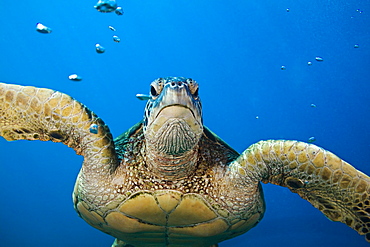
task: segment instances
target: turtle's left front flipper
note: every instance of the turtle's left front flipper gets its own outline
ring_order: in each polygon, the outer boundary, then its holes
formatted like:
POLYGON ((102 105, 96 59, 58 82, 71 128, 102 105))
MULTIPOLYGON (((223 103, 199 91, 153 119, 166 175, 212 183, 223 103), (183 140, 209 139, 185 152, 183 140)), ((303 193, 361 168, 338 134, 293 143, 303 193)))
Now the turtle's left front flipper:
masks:
POLYGON ((61 142, 73 148, 77 154, 84 156, 84 166, 96 167, 101 168, 106 166, 113 170, 118 163, 112 136, 108 128, 103 121, 82 104, 68 95, 49 89, 0 83, 0 135, 9 141, 22 139, 61 142))
POLYGON ((289 188, 293 192, 297 193, 304 199, 308 200, 311 204, 317 208, 331 220, 343 222, 355 230, 360 234, 365 236, 366 240, 370 242, 370 178, 365 174, 357 170, 349 164, 342 160, 332 153, 314 145, 295 141, 270 140, 268 141, 261 141, 252 145, 239 156, 235 161, 230 164, 230 169, 233 174, 240 178, 250 180, 261 181, 265 183, 271 183, 289 188))

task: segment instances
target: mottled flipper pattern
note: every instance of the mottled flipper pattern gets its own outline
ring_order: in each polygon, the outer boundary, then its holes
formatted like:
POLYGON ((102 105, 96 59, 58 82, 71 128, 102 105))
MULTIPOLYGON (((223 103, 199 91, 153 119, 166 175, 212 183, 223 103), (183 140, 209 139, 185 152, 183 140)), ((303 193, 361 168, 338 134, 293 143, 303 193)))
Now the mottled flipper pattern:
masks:
POLYGON ((355 230, 360 234, 365 236, 367 241, 370 241, 370 178, 365 174, 355 169, 355 168, 332 153, 312 144, 294 141, 270 140, 268 141, 261 141, 250 146, 247 150, 242 153, 240 157, 231 164, 231 169, 232 173, 240 177, 250 180, 261 181, 265 183, 272 183, 289 188, 293 192, 298 193, 302 198, 307 200, 331 220, 343 222, 355 230))
POLYGON ((103 121, 82 104, 65 94, 53 90, 41 88, 0 83, 0 135, 9 141, 22 139, 61 142, 73 148, 78 154, 86 156, 94 156, 94 159, 113 167, 117 163, 112 136, 108 128, 103 121), (90 126, 95 123, 98 127, 98 134, 90 133, 90 126))

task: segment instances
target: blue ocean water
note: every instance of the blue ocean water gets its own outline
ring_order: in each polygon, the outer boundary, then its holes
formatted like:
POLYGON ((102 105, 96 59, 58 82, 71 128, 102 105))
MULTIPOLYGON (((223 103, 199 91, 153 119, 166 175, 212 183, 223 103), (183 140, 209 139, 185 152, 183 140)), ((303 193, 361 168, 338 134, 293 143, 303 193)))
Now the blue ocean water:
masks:
MULTIPOLYGON (((204 123, 239 152, 261 139, 289 139, 305 141, 314 135, 316 144, 335 153, 365 173, 370 174, 370 78, 370 2, 349 0, 275 1, 163 0, 119 1, 125 12, 122 16, 111 13, 100 13, 93 8, 95 1, 56 1, 36 0, 2 1, 0 3, 0 81, 17 84, 51 88, 67 93, 85 104, 102 118, 110 127, 113 135, 117 136, 141 119, 145 103, 135 99, 135 93, 148 93, 150 82, 158 77, 171 76, 191 77, 199 82, 204 114, 204 123), (54 32, 47 34, 36 33, 35 26, 39 22, 51 27, 54 32), (103 45, 107 51, 102 54, 95 53, 95 43, 103 45), (67 80, 74 72, 84 78, 79 82, 67 80), (121 43, 112 42, 112 35, 120 36, 121 43), (315 61, 316 56, 323 57, 323 62, 315 61), (116 28, 115 32, 108 29, 109 24, 116 28)), ((113 238, 91 227, 78 217, 73 208, 71 196, 76 176, 81 166, 82 158, 62 144, 23 141, 11 142, 0 139, 0 247, 38 246, 111 246, 113 238)), ((265 216, 259 225, 242 236, 223 242, 219 246, 368 246, 363 237, 343 224, 330 221, 308 203, 287 189, 272 185, 264 185, 267 208, 265 216)))

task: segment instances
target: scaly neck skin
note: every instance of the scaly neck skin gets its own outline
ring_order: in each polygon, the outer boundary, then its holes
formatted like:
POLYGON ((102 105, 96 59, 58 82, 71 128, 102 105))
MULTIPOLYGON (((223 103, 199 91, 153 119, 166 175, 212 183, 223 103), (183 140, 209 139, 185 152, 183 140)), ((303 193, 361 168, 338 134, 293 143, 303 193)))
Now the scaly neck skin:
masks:
MULTIPOLYGON (((145 134, 146 142, 146 162, 150 171, 151 171, 159 177, 167 179, 180 179, 188 176, 194 172, 198 157, 198 143, 202 134, 202 130, 201 126, 183 116, 180 118, 165 118, 161 120, 160 116, 155 123, 148 128, 145 134)), ((187 110, 186 112, 190 114, 187 110)))
POLYGON ((147 142, 146 149, 146 161, 149 170, 153 172, 156 176, 170 180, 178 180, 187 177, 193 173, 196 167, 198 156, 198 148, 196 147, 193 149, 186 152, 181 155, 171 155, 158 151, 153 144, 147 142))

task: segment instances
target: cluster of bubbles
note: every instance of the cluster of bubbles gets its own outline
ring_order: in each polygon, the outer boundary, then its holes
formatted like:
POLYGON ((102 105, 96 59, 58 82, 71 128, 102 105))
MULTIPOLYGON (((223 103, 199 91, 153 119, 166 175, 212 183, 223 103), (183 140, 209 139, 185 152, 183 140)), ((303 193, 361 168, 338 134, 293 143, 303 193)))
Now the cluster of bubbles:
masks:
MULTIPOLYGON (((325 60, 322 57, 318 56, 317 57, 316 55, 315 60, 319 62, 323 62, 325 60)), ((280 70, 286 70, 286 66, 284 65, 283 64, 280 68, 282 69, 280 70)), ((310 61, 308 61, 307 64, 309 66, 313 65, 314 64, 310 61)), ((362 12, 362 10, 358 9, 355 11, 358 12, 360 15, 362 12)), ((355 48, 359 48, 359 44, 355 44, 354 47, 355 48)), ((286 12, 290 12, 290 8, 288 8, 287 7, 286 12)), ((353 17, 354 16, 350 17, 353 18, 353 17)))
MULTIPOLYGON (((320 56, 316 56, 315 59, 315 61, 319 62, 323 62, 324 61, 323 57, 320 56)), ((311 143, 316 141, 316 138, 312 136, 313 137, 308 138, 307 142, 311 143)), ((281 70, 285 70, 287 69, 285 65, 282 65, 280 68, 281 70)), ((308 66, 312 66, 313 65, 312 61, 308 61, 307 64, 308 66)), ((360 47, 359 44, 354 44, 353 48, 358 48, 360 47)), ((362 14, 362 10, 358 9, 355 11, 360 14, 362 14)), ((316 105, 312 103, 310 106, 313 108, 316 108, 316 105)), ((286 12, 290 12, 290 8, 286 8, 286 12)), ((256 116, 256 120, 257 119, 260 117, 256 116)), ((354 16, 351 16, 351 18, 354 18, 354 16)))
MULTIPOLYGON (((114 0, 99 0, 95 6, 93 7, 97 10, 102 13, 111 13, 113 12, 117 14, 118 15, 123 15, 124 12, 123 11, 122 7, 118 6, 116 1, 114 0)), ((96 44, 96 52, 100 54, 105 52, 105 48, 100 44, 96 44)), ((122 40, 116 35, 112 35, 114 36, 112 37, 114 42, 118 43, 122 40)), ((108 26, 109 29, 115 32, 117 30, 112 26, 108 26)))
MULTIPOLYGON (((123 8, 118 6, 116 0, 99 0, 95 6, 93 7, 100 12, 105 13, 115 12, 117 15, 123 15, 123 8)), ((36 31, 43 34, 48 34, 52 32, 51 28, 41 23, 37 23, 36 26, 36 31)), ((95 48, 96 52, 100 54, 105 52, 106 49, 100 44, 96 43, 95 48)), ((82 77, 76 74, 72 74, 68 76, 68 79, 74 81, 81 81, 82 77)), ((112 35, 114 36, 112 37, 114 42, 118 43, 122 40, 116 35, 112 35)), ((109 29, 115 32, 117 30, 112 26, 108 26, 109 29)))
POLYGON ((361 14, 362 12, 363 11, 359 9, 355 10, 361 14))
MULTIPOLYGON (((315 60, 319 62, 323 62, 324 60, 322 57, 318 56, 317 57, 316 55, 315 60)), ((286 66, 284 65, 283 64, 280 68, 282 69, 280 70, 286 70, 286 66)), ((307 64, 309 66, 313 65, 312 61, 308 61, 307 64)), ((358 48, 358 44, 357 47, 356 46, 355 44, 355 48, 357 48, 358 48)))

